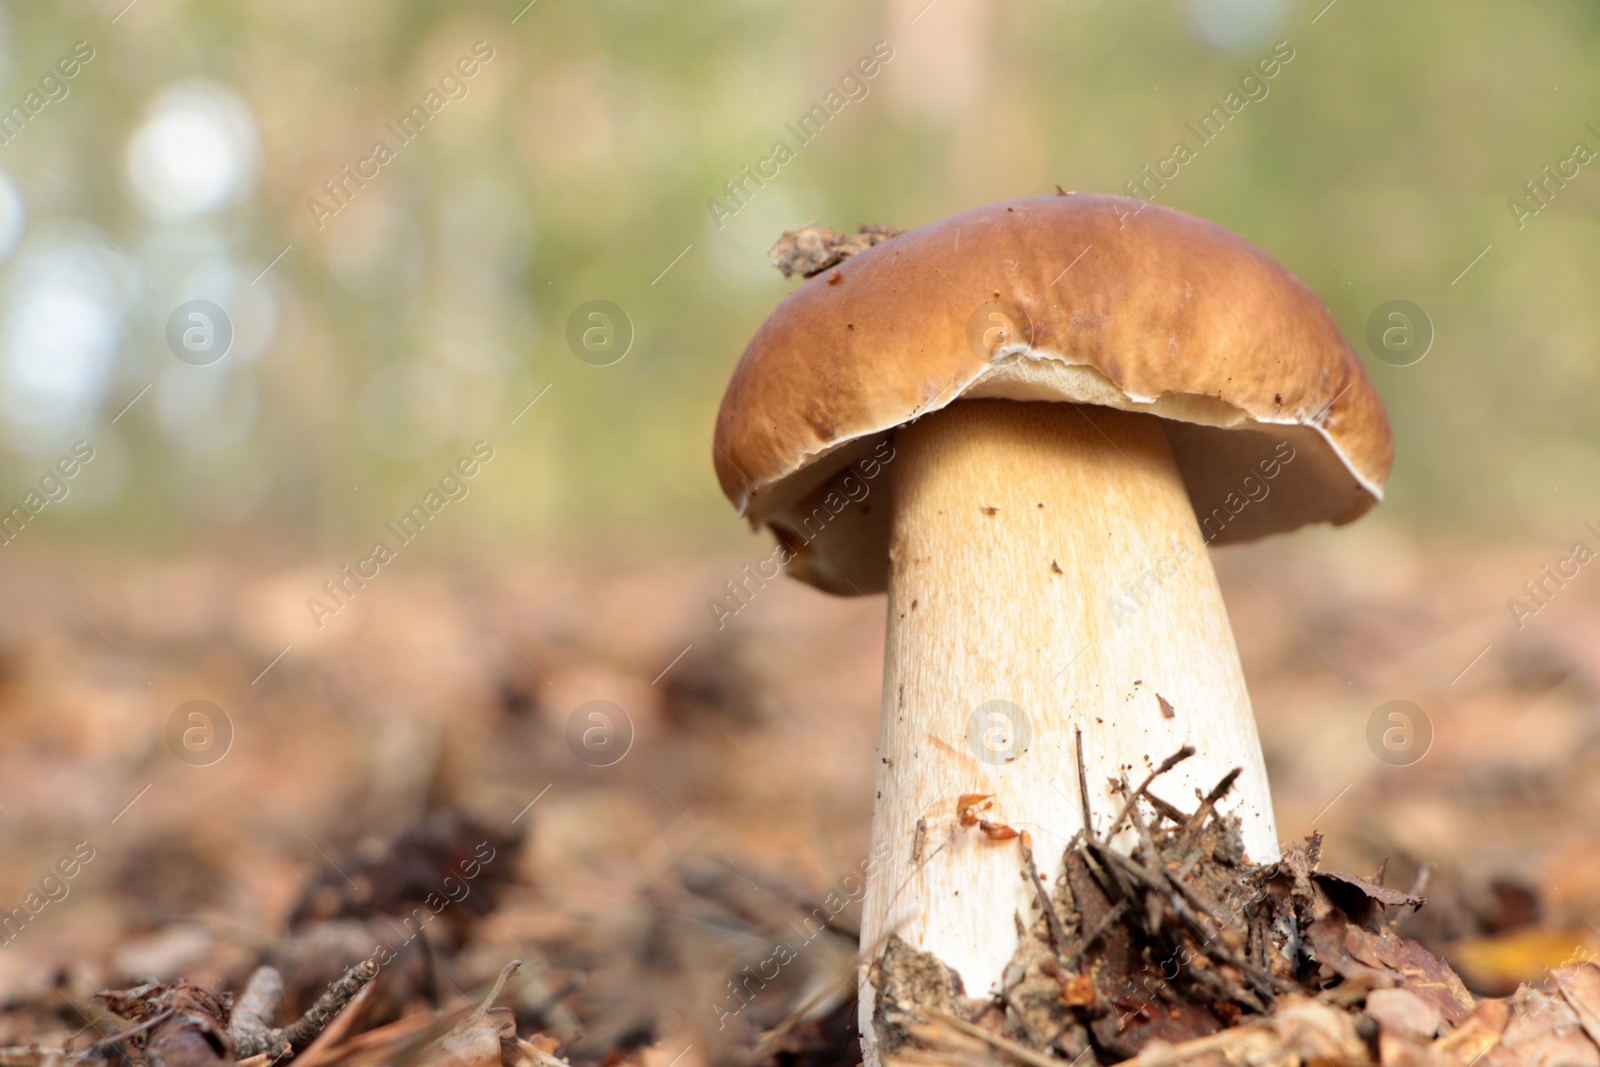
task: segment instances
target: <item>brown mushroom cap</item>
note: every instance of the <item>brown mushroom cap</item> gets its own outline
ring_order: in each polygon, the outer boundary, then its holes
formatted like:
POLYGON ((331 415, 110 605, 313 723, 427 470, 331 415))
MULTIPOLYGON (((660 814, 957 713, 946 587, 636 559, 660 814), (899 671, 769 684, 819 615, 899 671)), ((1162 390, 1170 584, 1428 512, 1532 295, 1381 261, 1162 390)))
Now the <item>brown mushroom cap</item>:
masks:
POLYGON ((749 344, 729 384, 716 422, 715 463, 722 490, 747 519, 767 524, 794 553, 790 573, 834 593, 868 593, 885 586, 888 536, 887 477, 892 429, 965 396, 1092 404, 1160 416, 1198 518, 1216 544, 1246 541, 1314 522, 1349 523, 1378 503, 1393 457, 1393 436, 1375 387, 1321 303, 1304 284, 1263 252, 1209 221, 1137 200, 1093 194, 1017 199, 989 205, 883 242, 804 282, 779 305, 749 344), (1263 483, 1270 491, 1239 508, 1263 483))

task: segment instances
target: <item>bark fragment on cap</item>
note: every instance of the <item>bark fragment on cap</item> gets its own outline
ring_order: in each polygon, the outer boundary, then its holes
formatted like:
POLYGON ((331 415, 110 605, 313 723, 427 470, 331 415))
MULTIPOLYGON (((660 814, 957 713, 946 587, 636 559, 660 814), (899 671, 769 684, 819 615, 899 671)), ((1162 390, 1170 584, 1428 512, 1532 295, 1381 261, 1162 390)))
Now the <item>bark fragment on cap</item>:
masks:
POLYGON ((768 251, 768 256, 787 279, 797 274, 810 278, 877 244, 900 234, 891 227, 863 223, 856 235, 808 225, 784 233, 768 251))

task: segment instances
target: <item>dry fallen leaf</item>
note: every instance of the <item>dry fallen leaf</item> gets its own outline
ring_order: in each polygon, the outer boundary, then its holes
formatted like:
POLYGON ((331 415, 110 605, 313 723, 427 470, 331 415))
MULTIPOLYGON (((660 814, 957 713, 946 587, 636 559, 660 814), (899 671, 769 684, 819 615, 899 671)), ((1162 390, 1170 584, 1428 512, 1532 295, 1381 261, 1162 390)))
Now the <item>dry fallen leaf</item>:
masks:
POLYGON ((515 1041, 515 1022, 513 1012, 507 1008, 497 1008, 471 1016, 441 1038, 435 1050, 431 1051, 419 1060, 419 1067, 502 1067, 502 1040, 508 1038, 515 1041))
POLYGON ((1392 1033, 1410 1040, 1431 1041, 1438 1033, 1444 1022, 1443 1014, 1436 1004, 1408 990, 1400 988, 1375 989, 1366 997, 1366 1012, 1378 1022, 1382 1033, 1392 1033))
POLYGON ((1557 985, 1585 1031, 1591 1039, 1600 1045, 1600 966, 1587 962, 1578 966, 1559 970, 1554 975, 1557 985))

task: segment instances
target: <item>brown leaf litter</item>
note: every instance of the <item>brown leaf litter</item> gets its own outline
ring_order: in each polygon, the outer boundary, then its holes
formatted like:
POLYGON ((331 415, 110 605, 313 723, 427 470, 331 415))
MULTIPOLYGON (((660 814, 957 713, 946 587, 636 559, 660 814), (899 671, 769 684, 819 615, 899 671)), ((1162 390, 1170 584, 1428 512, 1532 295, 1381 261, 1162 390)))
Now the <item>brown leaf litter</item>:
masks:
POLYGON ((532 1041, 518 1038, 513 1011, 493 1005, 520 964, 508 963, 481 1004, 468 1011, 411 1014, 388 1025, 349 1036, 379 968, 370 961, 334 982, 312 1010, 289 1027, 270 1028, 283 996, 282 979, 269 967, 259 968, 236 1005, 232 996, 179 981, 169 985, 147 984, 132 989, 99 994, 112 1014, 133 1024, 75 1053, 71 1048, 0 1048, 0 1064, 10 1067, 208 1067, 227 1063, 266 1067, 292 1060, 299 1067, 359 1066, 404 1063, 419 1067, 568 1067, 554 1054, 559 1044, 536 1034, 532 1041))
POLYGON ((1353 876, 1319 870, 1321 838, 1316 833, 1272 864, 1252 865, 1243 856, 1237 819, 1215 810, 1233 780, 1230 775, 1188 815, 1149 791, 1156 778, 1191 753, 1184 749, 1161 765, 1136 790, 1123 783, 1126 804, 1102 834, 1081 835, 1068 848, 1052 894, 1038 876, 1027 834, 1020 835, 1020 868, 1038 889, 1038 902, 1018 924, 1021 941, 995 996, 970 996, 957 975, 936 958, 892 937, 869 971, 880 1011, 876 1037, 887 1064, 1028 1065, 1093 1062, 1151 1067, 1322 1063, 1392 1067, 1507 1067, 1536 1064, 1600 1065, 1600 967, 1586 961, 1552 971, 1543 987, 1524 986, 1508 1000, 1475 1000, 1448 963, 1395 932, 1394 922, 1425 899, 1353 876), (1126 826, 1138 838, 1130 856, 1108 844, 1126 826))

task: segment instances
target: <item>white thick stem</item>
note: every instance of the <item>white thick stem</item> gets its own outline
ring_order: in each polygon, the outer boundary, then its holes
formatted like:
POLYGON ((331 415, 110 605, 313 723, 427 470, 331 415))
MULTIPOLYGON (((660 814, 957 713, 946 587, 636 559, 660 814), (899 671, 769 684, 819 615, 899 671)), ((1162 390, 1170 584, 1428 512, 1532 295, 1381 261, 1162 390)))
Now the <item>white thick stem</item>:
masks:
MULTIPOLYGON (((1018 942, 1016 915, 1031 922, 1035 896, 1021 875, 1018 844, 959 824, 958 797, 992 793, 984 818, 1032 834, 1041 874, 1054 886, 1064 848, 1082 823, 1074 739, 1081 729, 1091 818, 1101 831, 1124 802, 1111 788, 1123 776, 1135 781, 1186 743, 1198 752, 1160 780, 1156 793, 1188 809, 1235 766, 1244 770, 1222 809, 1241 817, 1248 857, 1262 863, 1278 856, 1269 789, 1251 706, 1223 600, 1190 504, 1159 423, 1154 417, 1068 404, 978 400, 958 402, 897 431, 884 693, 872 847, 877 863, 864 902, 863 955, 870 964, 890 934, 937 956, 958 973, 971 997, 993 992, 1018 942)), ((875 1063, 872 989, 863 982, 861 1019, 869 1067, 875 1063)))

